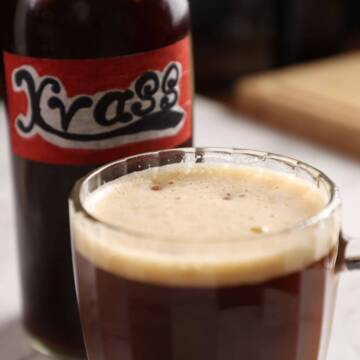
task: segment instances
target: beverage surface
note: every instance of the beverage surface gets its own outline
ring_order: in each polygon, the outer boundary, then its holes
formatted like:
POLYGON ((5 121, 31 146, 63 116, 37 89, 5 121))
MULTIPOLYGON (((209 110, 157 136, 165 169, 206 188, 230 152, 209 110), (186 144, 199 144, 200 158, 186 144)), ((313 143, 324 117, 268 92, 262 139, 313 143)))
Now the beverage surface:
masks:
POLYGON ((220 237, 224 240, 244 235, 255 235, 262 233, 279 231, 297 224, 319 212, 325 205, 323 195, 314 187, 310 186, 302 181, 269 171, 241 168, 200 165, 190 167, 172 166, 130 174, 100 188, 87 199, 86 207, 95 217, 107 223, 152 234, 163 237, 168 234, 195 241, 220 237))
POLYGON ((219 283, 226 284, 259 282, 300 270, 327 255, 335 246, 335 240, 325 232, 305 231, 287 231, 320 212, 326 205, 325 196, 314 186, 299 179, 264 169, 247 167, 197 164, 192 166, 172 165, 138 172, 120 178, 101 187, 88 196, 84 205, 88 212, 100 221, 124 230, 119 232, 110 228, 100 234, 94 232, 90 223, 79 221, 75 229, 78 250, 99 267, 115 274, 137 279, 165 283, 172 282, 176 285, 189 285, 206 286, 219 283))

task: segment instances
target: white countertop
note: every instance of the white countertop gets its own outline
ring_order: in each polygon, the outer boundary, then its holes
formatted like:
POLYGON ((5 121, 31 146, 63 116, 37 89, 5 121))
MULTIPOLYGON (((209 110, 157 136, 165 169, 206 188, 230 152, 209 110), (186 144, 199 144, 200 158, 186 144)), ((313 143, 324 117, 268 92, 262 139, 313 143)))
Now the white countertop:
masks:
MULTIPOLYGON (((344 229, 348 234, 360 236, 360 162, 286 134, 276 131, 257 123, 248 120, 230 112, 218 104, 203 98, 198 98, 195 107, 195 145, 200 146, 227 146, 265 150, 287 155, 306 161, 326 172, 340 186, 344 203, 343 209, 344 229)), ((47 358, 36 354, 28 347, 19 322, 20 306, 14 222, 14 216, 9 161, 9 153, 3 106, 0 110, 0 236, 1 243, 0 248, 0 360, 39 360, 47 358)), ((333 333, 328 360, 358 360, 360 356, 360 272, 343 274, 341 278, 333 333)))

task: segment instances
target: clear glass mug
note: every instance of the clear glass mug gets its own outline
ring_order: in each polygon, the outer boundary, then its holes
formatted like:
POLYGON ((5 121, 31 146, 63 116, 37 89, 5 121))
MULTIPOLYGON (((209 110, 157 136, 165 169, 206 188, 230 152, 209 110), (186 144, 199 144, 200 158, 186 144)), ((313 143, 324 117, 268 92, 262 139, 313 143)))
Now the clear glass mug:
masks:
POLYGON ((338 188, 324 173, 304 163, 284 156, 251 150, 206 148, 190 148, 149 153, 127 158, 102 167, 78 182, 75 186, 69 202, 75 273, 82 325, 89 360, 240 360, 325 360, 327 352, 336 295, 338 274, 348 265, 352 268, 358 268, 358 258, 345 259, 346 242, 340 236, 340 211, 341 203, 338 188), (250 241, 232 242, 225 241, 186 245, 179 239, 162 239, 141 232, 141 227, 131 230, 112 226, 97 220, 83 207, 87 196, 106 183, 128 174, 153 167, 160 167, 176 163, 194 164, 199 163, 239 165, 270 169, 295 176, 316 185, 328 200, 326 207, 313 217, 294 227, 277 233, 264 234, 250 241), (272 249, 291 247, 297 255, 283 259, 277 274, 265 281, 243 284, 216 284, 211 273, 199 278, 199 285, 186 286, 187 265, 172 267, 180 260, 191 267, 191 255, 196 253, 196 261, 206 262, 215 254, 234 262, 240 254, 250 250, 255 241, 257 247, 272 241, 272 249), (314 262, 308 263, 301 256, 309 250, 314 251, 314 262), (157 265, 156 260, 171 259, 165 267, 157 265), (114 244, 111 252, 102 238, 114 244), (156 268, 164 268, 152 278, 149 274, 156 274, 156 268), (142 262, 141 269, 133 265, 142 262))

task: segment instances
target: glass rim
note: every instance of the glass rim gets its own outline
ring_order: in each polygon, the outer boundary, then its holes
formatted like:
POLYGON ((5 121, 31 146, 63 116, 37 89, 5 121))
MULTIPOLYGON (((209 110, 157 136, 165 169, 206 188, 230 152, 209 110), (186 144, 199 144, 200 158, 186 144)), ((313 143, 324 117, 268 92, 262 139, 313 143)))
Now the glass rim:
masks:
MULTIPOLYGON (((329 218, 341 205, 340 192, 338 186, 322 171, 315 167, 295 158, 275 153, 243 148, 219 147, 189 147, 163 150, 148 152, 122 158, 101 166, 87 174, 76 182, 70 195, 69 201, 74 207, 76 213, 81 213, 84 217, 94 225, 100 226, 116 233, 130 235, 131 237, 145 239, 159 243, 165 241, 173 240, 171 235, 164 238, 152 233, 147 233, 124 227, 125 226, 111 224, 99 219, 88 211, 81 200, 80 196, 83 186, 93 178, 103 172, 119 164, 124 163, 130 160, 152 155, 157 155, 169 153, 180 152, 187 154, 206 153, 211 153, 221 155, 247 155, 259 157, 259 159, 272 159, 293 165, 293 167, 300 167, 308 171, 315 172, 320 177, 329 185, 330 191, 329 199, 324 207, 314 215, 298 223, 280 230, 256 235, 246 236, 252 241, 258 241, 278 236, 282 236, 305 230, 322 222, 329 218)), ((209 241, 204 241, 204 244, 209 244, 209 241)), ((184 244, 184 238, 180 241, 184 244)), ((217 242, 222 244, 226 241, 217 242)), ((154 168, 162 166, 154 166, 154 168)))

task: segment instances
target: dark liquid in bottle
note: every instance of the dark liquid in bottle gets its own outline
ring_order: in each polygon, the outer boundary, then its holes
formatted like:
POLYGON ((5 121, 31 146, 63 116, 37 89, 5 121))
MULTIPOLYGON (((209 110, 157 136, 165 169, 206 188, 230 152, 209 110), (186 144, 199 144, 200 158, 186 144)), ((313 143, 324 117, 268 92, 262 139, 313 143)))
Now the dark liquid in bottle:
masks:
MULTIPOLYGON (((30 334, 52 348, 67 353, 83 353, 83 345, 73 279, 69 232, 67 199, 74 182, 96 166, 63 166, 46 164, 27 160, 14 155, 12 159, 15 191, 24 312, 25 327, 30 334)), ((61 59, 103 58, 138 53, 167 46, 185 37, 189 32, 190 25, 188 12, 179 14, 177 9, 187 7, 185 0, 151 0, 147 1, 119 0, 96 1, 52 0, 19 0, 14 22, 7 24, 7 29, 14 29, 5 47, 10 52, 31 57, 61 59), (178 3, 185 6, 172 6, 178 3)), ((188 141, 180 146, 190 146, 192 141, 188 141)))

